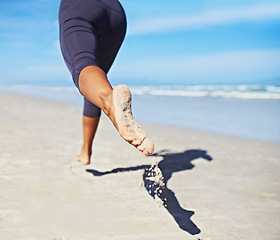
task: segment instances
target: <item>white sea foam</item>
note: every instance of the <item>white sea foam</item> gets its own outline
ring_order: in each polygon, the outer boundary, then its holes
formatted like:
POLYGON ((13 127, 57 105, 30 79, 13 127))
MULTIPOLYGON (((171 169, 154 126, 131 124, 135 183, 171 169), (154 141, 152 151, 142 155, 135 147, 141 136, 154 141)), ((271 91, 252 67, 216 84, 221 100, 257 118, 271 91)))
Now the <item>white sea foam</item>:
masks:
POLYGON ((133 94, 140 95, 151 95, 170 96, 193 97, 218 97, 223 98, 246 99, 275 100, 280 100, 280 87, 276 86, 246 85, 198 85, 194 86, 140 86, 131 88, 133 94))
MULTIPOLYGON (((133 94, 137 95, 168 96, 193 97, 197 98, 202 97, 227 98, 249 100, 280 100, 280 87, 271 85, 202 85, 195 85, 193 86, 138 86, 130 87, 133 94)), ((42 97, 50 99, 57 100, 73 98, 79 98, 81 97, 78 91, 74 86, 70 87, 69 86, 63 87, 34 86, 26 85, 13 85, 11 86, 0 86, 0 92, 7 91, 11 91, 35 96, 42 97)))

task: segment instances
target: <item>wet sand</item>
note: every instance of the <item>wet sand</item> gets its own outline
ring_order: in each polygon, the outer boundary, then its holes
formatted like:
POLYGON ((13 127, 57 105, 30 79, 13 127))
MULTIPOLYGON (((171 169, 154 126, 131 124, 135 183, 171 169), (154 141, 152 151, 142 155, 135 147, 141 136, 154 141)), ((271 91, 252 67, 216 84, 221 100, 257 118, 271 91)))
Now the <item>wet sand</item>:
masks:
POLYGON ((48 101, 11 93, 0 93, 0 239, 81 240, 104 239, 159 239, 222 240, 251 239, 258 240, 268 239, 275 240, 279 238, 280 231, 279 224, 280 216, 279 185, 280 145, 275 143, 224 136, 211 133, 166 126, 166 127, 148 124, 141 124, 156 146, 155 155, 145 157, 122 139, 105 116, 102 117, 99 129, 94 143, 92 165, 84 166, 75 160, 75 155, 79 152, 82 140, 81 131, 81 108, 73 105, 48 101), (158 175, 161 182, 153 181, 158 175), (156 174, 159 170, 161 175, 156 174))

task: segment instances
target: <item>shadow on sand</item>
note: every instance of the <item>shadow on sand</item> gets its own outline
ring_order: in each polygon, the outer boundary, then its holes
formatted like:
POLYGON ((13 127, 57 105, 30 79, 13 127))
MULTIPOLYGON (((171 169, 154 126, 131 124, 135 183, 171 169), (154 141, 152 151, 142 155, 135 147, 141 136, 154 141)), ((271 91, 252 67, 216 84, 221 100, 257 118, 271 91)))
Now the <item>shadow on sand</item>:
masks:
POLYGON ((185 231, 193 235, 200 233, 200 230, 190 219, 194 212, 182 208, 179 203, 176 197, 174 192, 167 187, 167 184, 173 173, 181 171, 193 169, 195 165, 192 164, 192 161, 196 159, 201 158, 211 161, 212 159, 207 153, 206 151, 193 149, 195 150, 188 150, 181 153, 170 153, 166 150, 161 151, 150 156, 161 156, 163 159, 156 165, 143 165, 134 167, 122 168, 116 168, 112 170, 104 172, 100 172, 96 170, 90 169, 85 170, 95 176, 102 176, 108 174, 131 171, 144 170, 143 179, 145 188, 149 194, 154 198, 159 198, 163 204, 163 205, 172 216, 177 223, 180 228, 185 231), (158 182, 151 180, 151 176, 152 177, 156 176, 156 170, 159 168, 163 177, 163 178, 160 184, 158 182))

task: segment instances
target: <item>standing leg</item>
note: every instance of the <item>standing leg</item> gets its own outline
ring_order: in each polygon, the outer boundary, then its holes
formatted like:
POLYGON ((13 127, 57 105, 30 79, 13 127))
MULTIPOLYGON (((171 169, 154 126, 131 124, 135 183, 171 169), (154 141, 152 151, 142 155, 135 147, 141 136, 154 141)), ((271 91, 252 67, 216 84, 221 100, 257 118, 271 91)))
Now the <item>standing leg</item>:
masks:
POLYGON ((83 116, 83 143, 82 148, 80 154, 76 155, 76 159, 80 161, 85 165, 86 165, 90 164, 90 159, 92 152, 92 145, 98 125, 100 117, 91 117, 83 116))
POLYGON ((84 104, 83 119, 82 123, 83 127, 83 142, 81 151, 79 155, 76 155, 76 159, 80 161, 84 164, 86 165, 90 164, 90 160, 92 151, 92 145, 98 125, 101 113, 101 109, 96 106, 89 101, 85 98, 84 99, 84 104))

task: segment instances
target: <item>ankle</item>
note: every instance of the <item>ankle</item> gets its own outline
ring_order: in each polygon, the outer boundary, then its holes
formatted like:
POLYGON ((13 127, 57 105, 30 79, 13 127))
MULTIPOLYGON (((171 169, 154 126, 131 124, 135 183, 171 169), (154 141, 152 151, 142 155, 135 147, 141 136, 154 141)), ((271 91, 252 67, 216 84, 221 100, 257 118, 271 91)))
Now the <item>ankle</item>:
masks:
POLYGON ((83 144, 82 147, 81 152, 87 153, 89 156, 92 154, 92 150, 90 146, 88 145, 83 144))
POLYGON ((104 113, 108 116, 111 115, 112 109, 112 90, 110 91, 106 90, 108 91, 103 91, 99 93, 99 97, 101 100, 102 104, 101 108, 104 113))
POLYGON ((104 104, 103 105, 104 107, 102 108, 103 112, 107 115, 112 122, 115 127, 117 127, 116 124, 114 113, 113 95, 113 91, 112 91, 108 93, 107 94, 105 99, 104 96, 105 96, 104 94, 101 98, 104 104))

